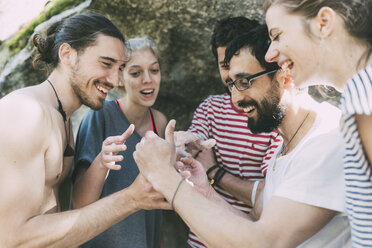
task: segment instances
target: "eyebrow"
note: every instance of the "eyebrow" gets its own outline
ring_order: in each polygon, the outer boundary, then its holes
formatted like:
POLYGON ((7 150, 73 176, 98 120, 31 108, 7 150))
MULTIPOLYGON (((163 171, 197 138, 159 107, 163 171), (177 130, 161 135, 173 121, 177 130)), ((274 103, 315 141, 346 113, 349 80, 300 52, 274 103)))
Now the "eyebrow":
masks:
POLYGON ((224 60, 220 61, 219 62, 219 67, 220 65, 223 69, 225 66, 225 69, 229 69, 229 64, 225 64, 224 60))
POLYGON ((239 78, 251 76, 253 74, 247 73, 239 73, 234 75, 238 78, 239 78))
POLYGON ((99 56, 100 59, 108 60, 114 63, 123 62, 121 65, 121 66, 125 66, 125 64, 126 64, 124 60, 118 60, 110 57, 104 56, 99 56))
POLYGON ((273 32, 277 31, 279 29, 277 28, 271 28, 269 32, 270 39, 273 35, 273 32))
MULTIPOLYGON (((135 65, 130 65, 129 68, 136 67, 141 67, 141 65, 137 65, 133 64, 135 65)), ((160 64, 158 63, 160 62, 156 61, 151 64, 150 65, 160 64)))

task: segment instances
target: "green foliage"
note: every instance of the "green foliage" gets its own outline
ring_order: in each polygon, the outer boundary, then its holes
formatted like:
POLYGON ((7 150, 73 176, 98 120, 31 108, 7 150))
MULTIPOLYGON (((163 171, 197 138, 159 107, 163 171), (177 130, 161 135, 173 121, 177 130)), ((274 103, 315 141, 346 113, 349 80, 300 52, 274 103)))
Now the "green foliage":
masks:
POLYGON ((47 18, 48 19, 53 16, 58 14, 66 10, 76 6, 85 0, 57 0, 52 7, 48 10, 46 14, 47 18))
POLYGON ((34 19, 28 24, 19 30, 15 36, 10 41, 5 44, 10 50, 13 55, 19 52, 27 43, 27 41, 32 34, 36 26, 45 21, 49 19, 53 16, 58 14, 70 8, 74 7, 85 0, 56 0, 54 1, 50 1, 46 4, 52 5, 50 7, 46 7, 39 15, 39 16, 34 19))

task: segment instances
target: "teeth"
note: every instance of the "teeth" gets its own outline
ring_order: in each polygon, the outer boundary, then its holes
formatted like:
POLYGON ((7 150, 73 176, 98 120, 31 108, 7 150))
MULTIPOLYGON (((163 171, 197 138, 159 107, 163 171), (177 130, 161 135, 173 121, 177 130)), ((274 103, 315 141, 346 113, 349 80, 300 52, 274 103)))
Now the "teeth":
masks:
POLYGON ((282 66, 282 70, 284 71, 288 69, 288 67, 293 63, 290 61, 286 61, 282 66))
POLYGON ((97 89, 106 94, 110 91, 98 85, 96 85, 97 89))
POLYGON ((249 106, 244 108, 243 107, 243 111, 246 113, 248 113, 255 109, 253 106, 249 106))
POLYGON ((142 93, 149 94, 153 92, 154 92, 153 88, 152 90, 145 90, 141 91, 142 93))

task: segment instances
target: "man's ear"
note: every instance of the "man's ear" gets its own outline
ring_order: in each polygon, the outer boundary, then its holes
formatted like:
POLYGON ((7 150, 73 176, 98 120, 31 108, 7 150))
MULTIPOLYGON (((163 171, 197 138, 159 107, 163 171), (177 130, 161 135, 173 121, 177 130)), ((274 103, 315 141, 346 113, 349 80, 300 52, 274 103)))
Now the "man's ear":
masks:
POLYGON ((77 57, 77 51, 71 47, 68 43, 64 43, 60 46, 59 51, 59 58, 61 63, 68 66, 73 65, 75 64, 77 57))
POLYGON ((332 32, 333 31, 336 19, 336 14, 334 10, 332 8, 328 7, 322 7, 318 12, 317 16, 312 19, 311 22, 311 32, 317 37, 322 40, 323 39, 329 36, 332 32))

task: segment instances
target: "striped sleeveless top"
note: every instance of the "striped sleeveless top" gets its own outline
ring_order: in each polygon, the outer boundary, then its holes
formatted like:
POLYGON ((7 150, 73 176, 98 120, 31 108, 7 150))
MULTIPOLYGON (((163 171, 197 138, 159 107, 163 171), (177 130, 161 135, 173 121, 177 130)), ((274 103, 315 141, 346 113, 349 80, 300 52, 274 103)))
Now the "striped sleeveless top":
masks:
POLYGON ((372 65, 369 66, 355 74, 348 82, 344 90, 340 107, 342 111, 341 125, 341 131, 344 137, 346 145, 346 149, 344 157, 344 170, 346 190, 346 206, 351 226, 353 247, 372 247, 372 176, 371 165, 364 151, 358 131, 354 115, 372 115, 372 65))

